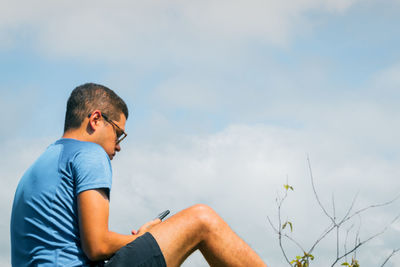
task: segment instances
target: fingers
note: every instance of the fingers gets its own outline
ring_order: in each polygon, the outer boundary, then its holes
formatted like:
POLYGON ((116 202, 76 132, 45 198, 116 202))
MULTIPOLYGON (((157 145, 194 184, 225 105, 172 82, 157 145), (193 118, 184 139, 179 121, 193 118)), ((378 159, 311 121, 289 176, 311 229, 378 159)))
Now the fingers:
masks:
POLYGON ((149 231, 151 228, 160 223, 161 223, 161 220, 158 218, 155 219, 146 223, 137 230, 132 229, 131 232, 132 235, 144 234, 144 233, 149 231))
POLYGON ((156 225, 162 222, 161 221, 159 218, 157 218, 149 222, 152 226, 156 225))
POLYGON ((161 222, 162 221, 158 218, 156 219, 155 219, 151 221, 148 222, 141 227, 142 228, 146 228, 147 230, 147 231, 151 229, 153 227, 161 222))
POLYGON ((158 218, 155 219, 146 223, 142 226, 140 228, 137 233, 139 234, 143 234, 148 231, 153 227, 158 224, 161 223, 161 220, 158 218))

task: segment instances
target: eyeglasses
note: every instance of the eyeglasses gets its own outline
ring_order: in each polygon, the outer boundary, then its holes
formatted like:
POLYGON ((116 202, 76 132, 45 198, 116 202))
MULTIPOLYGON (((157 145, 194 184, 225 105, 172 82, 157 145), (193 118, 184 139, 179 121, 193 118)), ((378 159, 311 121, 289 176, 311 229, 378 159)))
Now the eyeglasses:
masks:
MULTIPOLYGON (((104 114, 103 113, 101 114, 105 120, 113 126, 116 131, 117 138, 116 139, 116 144, 119 144, 122 140, 126 138, 127 134, 123 129, 122 129, 115 123, 111 120, 104 114)), ((92 116, 91 115, 90 113, 88 117, 92 116)))
POLYGON ((116 136, 117 134, 116 144, 119 144, 122 140, 126 138, 127 135, 124 130, 123 130, 115 123, 111 120, 104 114, 102 114, 102 115, 106 121, 113 125, 116 129, 116 136))

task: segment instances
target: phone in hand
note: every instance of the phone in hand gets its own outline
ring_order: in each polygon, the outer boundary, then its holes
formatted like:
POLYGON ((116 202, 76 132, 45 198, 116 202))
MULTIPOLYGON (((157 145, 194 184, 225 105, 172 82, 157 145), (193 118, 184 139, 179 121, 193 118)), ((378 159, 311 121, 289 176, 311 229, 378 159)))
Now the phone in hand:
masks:
POLYGON ((160 218, 158 219, 163 220, 170 212, 170 210, 165 210, 167 211, 164 211, 157 216, 156 218, 160 218))

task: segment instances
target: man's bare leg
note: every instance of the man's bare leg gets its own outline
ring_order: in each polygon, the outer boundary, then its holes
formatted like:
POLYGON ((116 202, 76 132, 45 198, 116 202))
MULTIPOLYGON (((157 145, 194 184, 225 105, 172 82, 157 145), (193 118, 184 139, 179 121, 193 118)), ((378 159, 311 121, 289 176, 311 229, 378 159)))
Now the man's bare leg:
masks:
POLYGON ((176 214, 165 221, 153 227, 150 231, 158 243, 162 251, 168 267, 179 266, 193 252, 198 248, 211 266, 238 266, 249 267, 266 266, 258 255, 239 237, 230 228, 212 209, 204 205, 195 205, 176 214))

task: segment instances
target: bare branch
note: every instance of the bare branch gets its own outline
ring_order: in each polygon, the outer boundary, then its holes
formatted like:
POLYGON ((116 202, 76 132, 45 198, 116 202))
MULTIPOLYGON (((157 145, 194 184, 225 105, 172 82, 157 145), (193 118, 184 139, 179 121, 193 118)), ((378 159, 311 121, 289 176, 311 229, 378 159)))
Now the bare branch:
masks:
POLYGON ((380 267, 382 267, 388 262, 391 257, 399 251, 400 251, 400 248, 396 248, 398 249, 394 249, 391 254, 387 257, 380 267))
MULTIPOLYGON (((358 248, 373 239, 383 234, 389 227, 392 224, 400 218, 400 214, 395 217, 390 224, 386 225, 382 230, 370 236, 364 240, 360 240, 361 219, 361 214, 369 209, 381 207, 391 204, 400 198, 400 194, 391 200, 383 203, 370 205, 353 212, 359 193, 358 191, 354 197, 344 216, 338 221, 336 208, 335 195, 332 193, 332 216, 327 210, 322 203, 317 192, 310 160, 307 154, 307 160, 309 169, 312 188, 314 196, 323 212, 327 216, 331 222, 329 226, 323 231, 307 253, 300 243, 293 238, 292 236, 287 234, 284 229, 287 224, 293 225, 287 220, 283 225, 281 210, 282 212, 282 207, 288 195, 288 188, 293 189, 288 183, 288 177, 286 180, 285 191, 283 196, 278 195, 276 199, 278 220, 277 226, 274 225, 269 217, 267 217, 269 223, 279 238, 279 245, 286 262, 291 266, 290 261, 283 245, 285 238, 295 244, 304 254, 311 254, 316 247, 324 238, 336 228, 336 257, 331 266, 335 265, 344 258, 346 258, 346 263, 348 254, 354 253, 353 258, 357 259, 357 252, 358 248), (358 216, 360 220, 354 241, 354 245, 348 251, 348 240, 350 231, 356 225, 352 224, 346 231, 345 239, 341 240, 341 228, 346 222, 355 217, 358 216), (343 247, 340 247, 344 240, 343 247), (344 253, 340 248, 344 249, 344 253)), ((387 257, 381 266, 382 267, 388 262, 390 258, 400 250, 400 248, 393 250, 391 254, 387 257)))
POLYGON ((345 217, 341 223, 346 221, 357 215, 358 215, 370 209, 379 207, 386 206, 394 202, 400 198, 400 194, 393 199, 389 201, 379 204, 374 204, 361 209, 355 212, 351 215, 346 218, 345 217))
POLYGON ((271 226, 276 233, 279 234, 279 232, 275 227, 269 217, 268 215, 267 218, 271 226))
POLYGON ((294 239, 286 234, 282 234, 281 228, 280 230, 277 230, 275 226, 273 224, 270 218, 267 215, 267 218, 271 226, 274 230, 279 236, 279 238, 280 242, 279 242, 281 250, 286 260, 290 265, 291 267, 290 261, 287 256, 284 249, 282 244, 281 239, 282 236, 290 240, 295 244, 303 251, 305 251, 299 243, 294 239))
MULTIPOLYGON (((347 229, 346 234, 344 245, 344 251, 346 255, 347 252, 347 243, 348 237, 350 230, 354 227, 354 223, 352 226, 347 229)), ((345 258, 345 259, 347 263, 347 255, 345 258)))
POLYGON ((358 191, 356 195, 355 195, 349 208, 342 220, 341 220, 339 224, 340 224, 344 223, 346 219, 349 215, 355 204, 356 200, 358 197, 359 192, 358 191))
POLYGON ((337 258, 331 266, 333 266, 340 260, 345 257, 349 254, 356 251, 358 248, 371 240, 383 234, 389 227, 391 225, 400 218, 400 214, 393 219, 391 223, 386 226, 385 226, 383 230, 371 236, 365 240, 363 241, 357 240, 358 238, 358 232, 357 234, 356 241, 355 245, 352 250, 349 251, 344 253, 342 256, 338 257, 337 258))
POLYGON ((277 204, 278 208, 278 228, 274 227, 273 223, 272 222, 269 217, 267 217, 270 224, 274 230, 278 235, 279 245, 285 259, 287 263, 291 266, 290 261, 287 256, 285 250, 283 246, 282 239, 283 234, 282 233, 282 228, 281 209, 283 203, 287 197, 287 190, 286 190, 284 195, 281 199, 279 196, 276 199, 277 204))
MULTIPOLYGON (((359 222, 360 220, 356 234, 354 245, 356 246, 358 241, 359 242, 360 242, 360 238, 359 238, 361 226, 361 216, 359 216, 359 222)), ((355 249, 354 254, 354 258, 358 257, 357 256, 357 252, 355 249)))
POLYGON ((356 244, 354 248, 340 257, 339 257, 332 263, 331 267, 332 267, 340 260, 350 254, 358 249, 358 247, 359 247, 365 243, 366 242, 358 242, 360 243, 356 244))
POLYGON ((318 238, 311 248, 308 253, 311 254, 314 249, 318 243, 326 237, 335 227, 334 223, 333 225, 332 223, 326 230, 325 229, 319 238, 318 238))
POLYGON ((334 220, 336 221, 336 215, 335 200, 333 192, 332 194, 332 201, 333 215, 334 220))
POLYGON ((283 236, 287 238, 295 244, 297 245, 300 250, 302 250, 302 252, 305 252, 304 248, 301 246, 301 244, 294 239, 288 235, 287 234, 283 234, 283 236))
POLYGON ((336 226, 336 257, 339 257, 339 226, 336 226))
POLYGON ((279 243, 280 247, 283 254, 287 263, 291 266, 292 266, 289 259, 288 258, 285 252, 285 248, 284 250, 281 239, 281 235, 280 234, 279 243))
POLYGON ((326 210, 322 204, 316 191, 316 189, 314 183, 314 179, 311 166, 310 160, 308 154, 307 156, 308 165, 309 169, 311 182, 314 194, 317 201, 319 205, 327 217, 331 219, 334 224, 336 224, 336 223, 334 219, 326 210))

